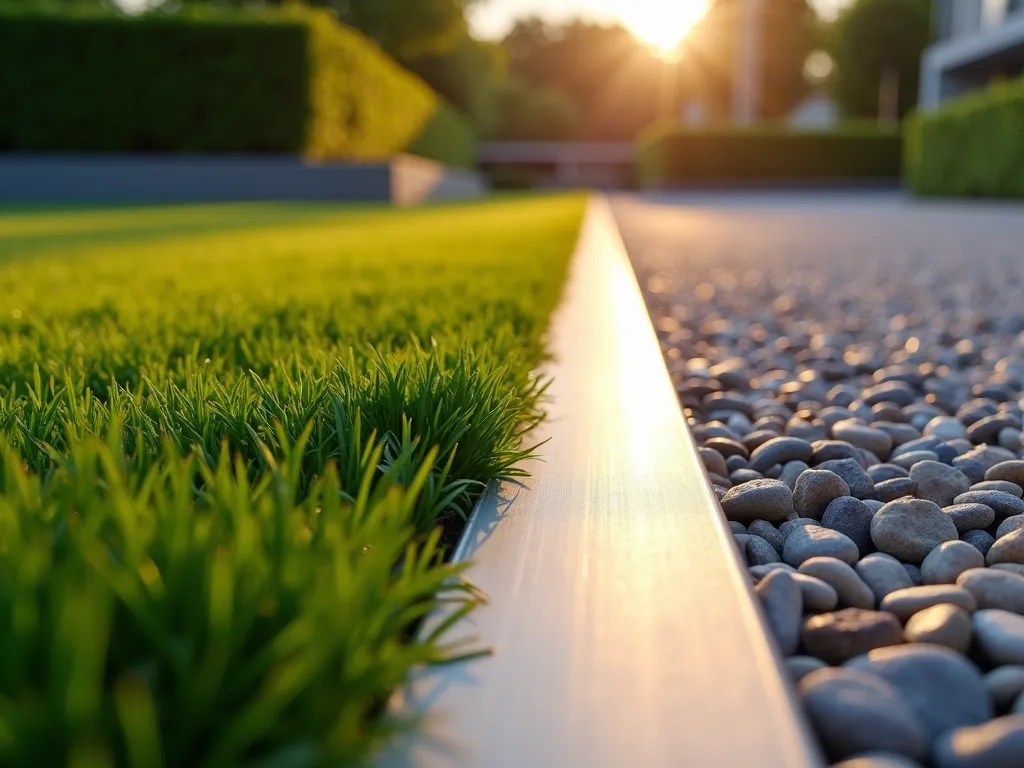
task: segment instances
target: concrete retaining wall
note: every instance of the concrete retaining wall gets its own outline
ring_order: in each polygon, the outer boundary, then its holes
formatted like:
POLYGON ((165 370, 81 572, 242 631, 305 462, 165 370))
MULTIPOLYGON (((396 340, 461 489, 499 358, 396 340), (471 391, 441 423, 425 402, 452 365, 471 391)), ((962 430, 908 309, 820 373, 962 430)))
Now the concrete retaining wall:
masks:
POLYGON ((0 203, 79 203, 275 201, 373 201, 407 205, 436 200, 478 197, 486 192, 486 185, 481 176, 471 171, 450 168, 438 163, 413 156, 400 156, 387 163, 371 164, 341 163, 313 163, 294 157, 167 156, 163 157, 116 156, 0 155, 0 203))

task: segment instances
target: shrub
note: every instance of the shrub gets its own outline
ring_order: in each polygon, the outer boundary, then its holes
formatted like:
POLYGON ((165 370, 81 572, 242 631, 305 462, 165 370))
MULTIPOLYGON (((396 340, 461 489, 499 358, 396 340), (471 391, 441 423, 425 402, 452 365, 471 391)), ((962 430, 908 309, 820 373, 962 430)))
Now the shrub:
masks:
POLYGON ((97 9, 51 11, 37 6, 0 5, 0 151, 247 153, 302 153, 316 159, 383 159, 408 147, 439 112, 439 99, 420 79, 404 70, 361 34, 337 24, 327 12, 296 8, 254 11, 201 8, 174 14, 155 12, 132 18, 97 9))
POLYGON ((639 141, 638 156, 640 181, 647 186, 660 186, 691 182, 760 180, 769 181, 843 179, 894 179, 899 178, 902 140, 899 133, 882 131, 872 126, 847 126, 831 131, 798 131, 779 126, 695 128, 673 125, 656 127, 639 141))
POLYGON ((933 112, 914 115, 908 123, 906 154, 907 181, 915 193, 921 195, 974 196, 1018 198, 1024 195, 1024 78, 1014 81, 997 84, 986 90, 952 101, 933 112))
POLYGON ((409 153, 441 162, 447 165, 459 167, 473 167, 476 159, 476 135, 468 120, 454 108, 439 101, 436 111, 426 123, 423 129, 407 149, 409 153))

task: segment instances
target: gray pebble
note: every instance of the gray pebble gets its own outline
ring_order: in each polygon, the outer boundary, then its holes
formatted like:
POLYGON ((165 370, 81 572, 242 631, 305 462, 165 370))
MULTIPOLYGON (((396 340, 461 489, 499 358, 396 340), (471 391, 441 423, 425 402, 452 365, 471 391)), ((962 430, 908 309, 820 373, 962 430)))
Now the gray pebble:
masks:
POLYGON ((875 499, 866 499, 861 502, 870 509, 874 514, 878 511, 883 507, 885 502, 875 499))
POLYGON ((733 471, 729 474, 728 478, 732 485, 736 486, 756 480, 765 479, 762 474, 750 469, 738 469, 733 471))
POLYGON ((983 555, 987 555, 995 540, 986 530, 969 530, 960 535, 961 540, 970 544, 979 550, 983 555))
POLYGON ((999 525, 996 532, 996 538, 1000 538, 1012 532, 1024 527, 1024 515, 1016 515, 1004 519, 999 525))
POLYGON ((716 451, 710 448, 702 447, 698 449, 704 465, 709 472, 717 474, 721 476, 727 476, 728 474, 724 457, 716 451))
POLYGON ((954 504, 971 503, 981 503, 992 508, 996 514, 997 521, 1011 516, 1024 513, 1024 500, 1007 493, 996 491, 968 491, 954 498, 954 504))
POLYGON ((852 669, 823 669, 811 673, 800 681, 798 688, 801 701, 828 757, 833 760, 841 760, 870 750, 884 750, 917 759, 926 755, 928 744, 927 732, 924 725, 895 687, 872 674, 852 669))
POLYGON ((893 592, 914 586, 908 573, 899 560, 883 553, 874 553, 862 559, 855 566, 856 573, 871 590, 875 599, 875 604, 880 603, 884 597, 893 592))
POLYGON ((859 557, 859 551, 855 543, 844 534, 820 526, 808 525, 793 529, 786 539, 783 551, 783 561, 797 568, 805 561, 814 557, 832 557, 848 563, 855 563, 859 557))
POLYGON ((905 570, 911 580, 913 586, 921 586, 923 583, 923 579, 919 567, 909 563, 902 563, 905 570))
POLYGON ((921 499, 900 499, 886 504, 872 519, 870 531, 872 540, 878 550, 892 555, 905 562, 920 563, 930 551, 945 541, 956 540, 958 536, 956 528, 949 516, 934 502, 921 499))
POLYGON ((792 573, 796 573, 795 569, 784 563, 778 562, 768 564, 748 567, 748 571, 756 584, 758 582, 774 570, 784 570, 792 573))
POLYGON ((957 496, 968 491, 971 483, 963 473, 956 469, 935 461, 921 461, 914 464, 910 469, 910 476, 917 484, 916 494, 918 498, 931 501, 941 507, 949 506, 957 496))
POLYGON ((805 677, 809 674, 819 669, 827 668, 829 666, 823 661, 811 656, 804 656, 798 655, 789 657, 783 660, 791 677, 792 682, 796 685, 805 677))
POLYGON ((728 474, 734 472, 740 469, 749 469, 748 463, 742 456, 736 455, 731 455, 724 460, 728 474))
POLYGON ((830 502, 839 497, 849 495, 850 489, 844 480, 834 473, 827 470, 817 469, 811 469, 801 473, 795 483, 793 493, 793 499, 795 510, 803 517, 819 520, 830 502))
POLYGON ((898 620, 891 614, 885 612, 855 608, 847 608, 842 610, 810 617, 804 621, 801 638, 808 653, 832 665, 837 665, 878 648, 900 644, 902 640, 902 628, 898 620))
POLYGON ((852 445, 843 441, 833 440, 819 440, 812 444, 814 451, 810 462, 812 466, 818 466, 827 461, 846 459, 852 459, 857 460, 859 456, 856 448, 852 445))
POLYGON ((785 436, 774 438, 761 445, 750 454, 749 463, 751 469, 763 473, 778 464, 784 464, 791 461, 808 461, 813 453, 813 448, 810 442, 798 438, 785 436))
POLYGON ((901 621, 905 623, 915 614, 934 605, 951 604, 959 607, 970 613, 974 612, 977 607, 976 601, 970 592, 960 585, 925 585, 913 587, 891 593, 884 598, 880 604, 879 609, 893 614, 901 621))
POLYGON ((841 477, 849 488, 849 495, 862 499, 875 498, 874 483, 861 466, 855 459, 840 459, 821 463, 817 468, 833 472, 841 477))
POLYGON ((799 528, 810 526, 820 527, 820 521, 812 518, 796 517, 792 517, 779 526, 779 532, 783 535, 784 539, 789 537, 793 531, 799 528))
POLYGON ((1014 714, 995 719, 983 725, 961 728, 942 735, 935 744, 933 760, 936 768, 1019 768, 1024 762, 1024 714, 1014 714))
POLYGON ((984 491, 988 490, 1005 492, 1018 498, 1024 497, 1024 488, 1014 483, 1003 481, 986 480, 982 482, 973 484, 969 490, 974 491, 984 491))
POLYGON ((831 501, 821 518, 822 526, 839 532, 847 536, 857 545, 860 555, 865 555, 871 552, 874 548, 871 536, 871 523, 875 513, 869 508, 862 501, 851 496, 843 496, 831 501))
POLYGON ((1009 708, 1024 691, 1024 665, 1007 665, 996 668, 984 676, 984 682, 996 711, 1002 712, 1009 708))
POLYGON ((1019 428, 1021 421, 1001 414, 996 414, 984 418, 971 425, 968 429, 968 438, 974 443, 995 443, 999 433, 1004 427, 1019 428))
POLYGON ((786 463, 783 467, 782 472, 779 477, 779 480, 787 485, 791 489, 793 489, 797 480, 802 473, 810 468, 804 461, 795 460, 786 463))
POLYGON ((889 463, 871 465, 866 471, 869 476, 876 485, 883 482, 896 479, 909 477, 909 471, 906 469, 897 465, 889 463))
POLYGON ((728 521, 729 526, 732 533, 737 534, 746 534, 747 530, 745 526, 739 522, 733 521, 728 521))
POLYGON ((805 613, 821 613, 835 610, 838 604, 838 594, 835 588, 821 579, 800 572, 792 574, 801 591, 805 613))
POLYGON ((934 451, 930 451, 918 450, 890 458, 890 462, 909 471, 915 464, 927 461, 937 462, 939 459, 939 454, 934 451))
POLYGON ((961 573, 970 569, 985 567, 985 557, 973 546, 965 542, 957 540, 945 542, 930 552, 921 564, 922 583, 926 585, 949 584, 955 584, 961 573))
POLYGON ((1015 574, 1024 576, 1024 565, 1016 563, 998 563, 990 566, 990 570, 1000 570, 1015 574))
POLYGON ((792 493, 786 485, 776 480, 762 479, 749 482, 731 489, 721 500, 721 505, 728 519, 744 523, 760 519, 775 521, 785 520, 794 511, 793 506, 792 493))
POLYGON ((963 533, 969 530, 984 529, 993 524, 995 520, 995 513, 992 508, 980 503, 967 503, 950 505, 943 508, 943 512, 949 515, 959 533, 963 533))
POLYGON ((1010 482, 1020 487, 1024 487, 1024 460, 1017 459, 1001 462, 993 466, 986 471, 985 480, 990 481, 1003 481, 1010 482))
POLYGON ((984 462, 972 456, 964 455, 953 460, 953 466, 960 470, 969 480, 972 484, 983 481, 987 466, 984 462))
POLYGON ((995 665, 1024 664, 1024 616, 1008 611, 996 609, 984 609, 976 612, 973 617, 974 638, 978 648, 985 658, 995 665))
POLYGON ((786 571, 777 570, 770 573, 757 584, 755 591, 764 610, 768 625, 779 646, 781 653, 785 656, 794 655, 799 643, 803 608, 800 588, 793 577, 786 571))
POLYGON ((753 534, 748 534, 748 538, 744 550, 748 566, 754 566, 763 565, 780 562, 781 559, 776 549, 767 541, 761 537, 753 534))
POLYGON ((986 563, 990 566, 1002 563, 1009 563, 1024 564, 1024 529, 1017 529, 997 538, 995 542, 986 555, 986 563))
POLYGON ((754 520, 748 527, 748 533, 756 535, 769 542, 777 551, 781 553, 784 542, 784 537, 780 531, 776 527, 766 520, 754 520))
POLYGON ((707 438, 704 443, 704 447, 714 450, 722 456, 728 461, 729 457, 734 456, 739 456, 746 460, 749 455, 748 450, 740 441, 727 436, 719 435, 707 438))
POLYGON ((944 441, 960 438, 967 438, 967 430, 959 419, 948 416, 937 416, 927 423, 923 431, 923 435, 936 437, 944 441))
POLYGON ((994 568, 977 568, 965 572, 957 579, 957 585, 971 593, 979 609, 999 609, 1024 614, 1024 576, 994 568))
POLYGON ((852 419, 839 422, 832 427, 832 435, 835 439, 847 442, 855 446, 871 452, 881 459, 885 459, 891 451, 893 446, 892 437, 884 431, 863 425, 852 419))
POLYGON ((902 478, 902 477, 875 483, 875 490, 879 500, 884 503, 915 494, 917 490, 917 482, 910 478, 902 478))
POLYGON ((984 723, 992 717, 991 703, 977 667, 961 655, 941 646, 921 644, 883 647, 847 662, 848 667, 876 674, 897 688, 924 725, 931 740, 955 728, 984 723))
POLYGON ((864 582, 853 568, 847 563, 832 557, 816 557, 808 560, 799 567, 798 572, 825 582, 834 588, 838 596, 839 606, 872 609, 876 603, 875 596, 870 587, 864 582))
POLYGON ((941 645, 961 653, 966 653, 970 647, 973 630, 971 616, 961 608, 950 604, 938 604, 914 614, 907 622, 903 634, 905 642, 930 643, 941 645))

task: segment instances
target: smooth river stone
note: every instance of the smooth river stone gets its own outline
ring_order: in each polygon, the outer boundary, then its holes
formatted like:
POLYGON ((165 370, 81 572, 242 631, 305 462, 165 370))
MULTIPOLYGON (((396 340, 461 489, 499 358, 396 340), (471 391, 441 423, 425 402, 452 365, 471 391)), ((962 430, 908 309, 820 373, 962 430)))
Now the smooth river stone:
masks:
POLYGON ((991 702, 979 671, 974 664, 955 651, 936 645, 913 644, 881 648, 846 662, 846 666, 878 675, 897 688, 917 715, 932 740, 955 728, 980 724, 990 720, 993 714, 991 702))
POLYGON ((840 760, 874 750, 892 752, 916 759, 924 756, 927 751, 928 741, 925 727, 896 688, 873 674, 853 669, 824 669, 813 672, 802 679, 798 687, 799 695, 813 727, 829 759, 840 760))
POLYGON ((762 518, 771 522, 784 521, 794 510, 791 490, 785 484, 777 480, 767 479, 761 479, 748 482, 729 490, 721 500, 721 506, 728 520, 733 520, 746 524, 762 518))
POLYGON ((831 557, 814 557, 802 563, 798 572, 825 582, 834 588, 838 596, 839 605, 864 609, 875 608, 875 598, 873 592, 848 563, 831 557))
POLYGON ((819 520, 831 501, 837 498, 850 495, 850 489, 843 479, 834 473, 827 470, 817 469, 811 469, 805 471, 798 477, 794 487, 793 496, 794 507, 801 517, 819 520))
POLYGON ((890 613, 854 608, 847 608, 840 611, 813 616, 805 620, 801 633, 803 644, 808 653, 833 665, 837 665, 849 659, 859 656, 877 648, 901 644, 903 629, 898 620, 890 613))
POLYGON ((995 665, 1024 664, 1024 616, 1004 610, 989 609, 977 611, 973 616, 974 638, 980 651, 995 665))
POLYGON ((941 645, 964 654, 970 648, 973 628, 970 615, 959 607, 949 604, 940 604, 925 609, 913 615, 908 621, 904 629, 904 640, 909 643, 931 643, 941 645))
POLYGON ((948 541, 931 551, 921 564, 922 581, 925 585, 948 584, 955 584, 960 574, 967 570, 974 568, 985 567, 985 557, 971 544, 961 541, 948 541))
POLYGON ((859 551, 856 544, 848 537, 841 533, 820 526, 808 525, 793 529, 786 539, 783 554, 783 561, 797 568, 805 561, 814 557, 833 557, 848 563, 855 563, 859 557, 859 551))
POLYGON ((990 507, 994 510, 998 522, 1013 515, 1024 514, 1024 501, 1011 494, 999 491, 984 491, 970 490, 959 495, 953 500, 953 504, 974 503, 980 503, 990 507))
POLYGON ((840 476, 848 486, 850 495, 860 499, 870 499, 875 497, 874 483, 856 459, 838 459, 821 463, 816 468, 820 470, 828 470, 840 476))
POLYGON ((957 496, 968 491, 971 484, 967 477, 957 469, 935 461, 921 461, 914 464, 910 469, 910 476, 917 484, 916 497, 936 503, 940 508, 950 505, 957 496))
POLYGON ((988 506, 977 503, 949 505, 943 508, 943 512, 950 516, 959 534, 971 530, 983 529, 993 524, 995 520, 995 512, 988 506))
POLYGON ((1013 703, 1024 691, 1024 665, 1008 665, 999 667, 991 671, 984 676, 984 681, 995 709, 1001 712, 1009 708, 1013 703))
POLYGON ((970 613, 976 610, 977 604, 971 593, 961 586, 944 584, 943 585, 917 586, 891 593, 881 602, 879 609, 895 614, 901 621, 906 622, 916 613, 932 606, 947 603, 957 606, 970 613))
POLYGON ((883 553, 874 553, 861 559, 855 566, 856 573, 871 590, 874 595, 876 604, 880 603, 885 596, 898 590, 908 588, 914 585, 907 571, 899 560, 883 553))
POLYGON ((754 589, 762 605, 769 626, 782 654, 786 656, 795 654, 799 643, 803 609, 801 589, 790 573, 780 570, 775 570, 762 579, 754 589))
POLYGON ((1016 515, 1004 519, 999 525, 996 532, 996 539, 1000 538, 1014 531, 1024 527, 1024 515, 1016 515))
POLYGON ((839 600, 838 593, 834 587, 821 579, 799 572, 792 575, 800 588, 803 599, 803 608, 805 613, 821 613, 835 610, 839 600))
POLYGON ((991 568, 978 568, 962 572, 956 584, 971 593, 979 609, 996 609, 1009 611, 1024 615, 1024 576, 1002 570, 991 568))
POLYGON ((847 536, 856 544, 861 555, 865 555, 871 552, 874 548, 871 536, 871 522, 875 513, 865 502, 850 496, 841 496, 830 503, 822 516, 821 521, 822 526, 839 532, 847 536))
POLYGON ((940 737, 934 747, 933 761, 935 768, 1020 768, 1024 763, 1024 713, 1001 717, 983 725, 957 729, 940 737))
POLYGON ((871 523, 871 537, 877 549, 908 563, 918 564, 936 547, 944 542, 959 539, 956 527, 950 518, 935 502, 919 499, 902 499, 885 504, 874 516, 871 523))
POLYGON ((817 670, 829 667, 825 662, 815 657, 803 655, 789 656, 784 661, 786 667, 792 681, 796 685, 806 676, 817 670))
POLYGON ((983 482, 973 484, 969 490, 974 491, 999 491, 1004 492, 1019 498, 1024 497, 1024 488, 1017 484, 1005 481, 981 481, 983 482))
POLYGON ((989 566, 1004 563, 1024 564, 1024 529, 1017 529, 998 538, 992 546, 986 556, 986 562, 989 566))
POLYGON ((813 448, 810 442, 799 438, 785 436, 771 439, 758 447, 750 454, 749 463, 750 469, 763 473, 778 464, 783 464, 793 461, 809 461, 813 453, 813 448))

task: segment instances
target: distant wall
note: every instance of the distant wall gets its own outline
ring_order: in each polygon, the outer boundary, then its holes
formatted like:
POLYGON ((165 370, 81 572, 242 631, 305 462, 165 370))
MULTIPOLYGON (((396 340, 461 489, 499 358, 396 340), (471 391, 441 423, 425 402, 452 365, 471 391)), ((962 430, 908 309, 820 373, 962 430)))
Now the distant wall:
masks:
POLYGON ((344 201, 391 202, 400 206, 435 200, 479 197, 487 188, 479 174, 411 156, 399 156, 387 163, 311 163, 295 157, 246 157, 32 156, 0 155, 0 203, 151 203, 253 201, 344 201))

